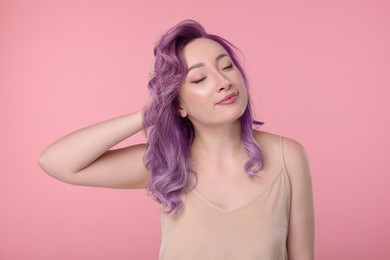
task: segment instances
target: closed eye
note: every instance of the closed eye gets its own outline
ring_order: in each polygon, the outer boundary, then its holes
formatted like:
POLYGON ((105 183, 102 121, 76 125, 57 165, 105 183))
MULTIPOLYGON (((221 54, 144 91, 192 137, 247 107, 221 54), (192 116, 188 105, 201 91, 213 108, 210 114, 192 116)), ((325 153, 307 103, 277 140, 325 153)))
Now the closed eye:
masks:
POLYGON ((191 83, 197 84, 204 80, 205 79, 207 78, 205 77, 202 78, 198 80, 192 81, 191 83))
POLYGON ((227 70, 233 68, 233 64, 231 64, 228 66, 223 68, 223 70, 227 70))

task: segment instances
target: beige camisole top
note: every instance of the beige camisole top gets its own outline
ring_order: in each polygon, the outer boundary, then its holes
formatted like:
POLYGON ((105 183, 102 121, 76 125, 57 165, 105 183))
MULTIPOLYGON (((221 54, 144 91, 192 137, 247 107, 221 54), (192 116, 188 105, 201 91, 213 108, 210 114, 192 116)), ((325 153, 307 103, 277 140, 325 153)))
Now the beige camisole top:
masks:
POLYGON ((213 204, 194 189, 182 197, 184 209, 176 215, 161 214, 161 232, 162 238, 159 257, 160 260, 288 260, 286 244, 288 232, 291 191, 290 183, 284 160, 283 143, 281 135, 279 141, 281 160, 281 168, 261 194, 245 205, 232 211, 227 211, 213 204))

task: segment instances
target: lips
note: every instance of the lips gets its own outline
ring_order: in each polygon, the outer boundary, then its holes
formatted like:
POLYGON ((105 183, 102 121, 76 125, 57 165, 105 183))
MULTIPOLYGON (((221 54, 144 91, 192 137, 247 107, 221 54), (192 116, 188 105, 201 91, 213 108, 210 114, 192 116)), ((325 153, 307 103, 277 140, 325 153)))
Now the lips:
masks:
POLYGON ((224 103, 224 102, 236 97, 238 94, 238 92, 234 92, 236 93, 232 93, 226 96, 217 102, 216 104, 219 104, 224 103))

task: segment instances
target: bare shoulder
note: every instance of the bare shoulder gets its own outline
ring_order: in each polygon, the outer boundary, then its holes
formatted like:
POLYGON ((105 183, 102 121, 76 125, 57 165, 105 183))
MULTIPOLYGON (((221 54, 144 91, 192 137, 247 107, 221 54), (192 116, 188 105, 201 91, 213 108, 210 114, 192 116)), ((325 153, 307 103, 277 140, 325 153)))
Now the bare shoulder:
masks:
MULTIPOLYGON (((302 144, 298 141, 288 137, 282 136, 283 153, 285 166, 291 178, 295 179, 295 177, 302 178, 307 178, 310 174, 309 167, 308 158, 306 150, 302 144)), ((255 130, 254 133, 254 137, 257 142, 264 153, 270 157, 279 157, 275 155, 280 154, 280 143, 279 138, 280 135, 268 132, 255 130)))
MULTIPOLYGON (((258 143, 259 145, 266 146, 268 145, 277 146, 279 145, 279 137, 280 135, 269 132, 264 131, 254 130, 253 134, 255 139, 258 143)), ((282 136, 284 148, 287 149, 291 150, 295 150, 296 152, 304 150, 304 149, 303 145, 296 140, 293 139, 288 137, 282 136)))
POLYGON ((301 143, 296 140, 286 137, 282 137, 283 145, 285 166, 290 179, 292 188, 293 190, 293 194, 301 193, 306 195, 304 196, 309 196, 312 192, 311 174, 307 152, 305 148, 301 143))
POLYGON ((277 146, 278 144, 278 140, 279 136, 276 134, 269 132, 262 131, 258 130, 254 130, 253 135, 255 139, 260 146, 265 146, 263 147, 270 146, 277 146))
POLYGON ((294 180, 299 181, 308 181, 310 178, 310 171, 308 157, 305 147, 301 143, 296 140, 287 137, 283 137, 283 144, 285 161, 285 165, 291 179, 293 183, 294 180))
POLYGON ((253 135, 255 140, 259 146, 261 150, 263 159, 263 172, 278 172, 281 166, 281 156, 280 149, 279 136, 273 133, 262 131, 254 130, 253 135))

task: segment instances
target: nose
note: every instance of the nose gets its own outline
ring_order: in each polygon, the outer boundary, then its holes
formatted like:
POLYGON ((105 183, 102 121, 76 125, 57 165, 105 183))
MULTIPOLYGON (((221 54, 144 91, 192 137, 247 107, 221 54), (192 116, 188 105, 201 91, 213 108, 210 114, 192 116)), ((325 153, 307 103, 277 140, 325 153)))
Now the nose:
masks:
POLYGON ((229 79, 224 76, 223 74, 219 73, 218 74, 218 78, 219 82, 218 87, 218 92, 222 91, 223 90, 229 89, 232 85, 232 84, 229 79))

